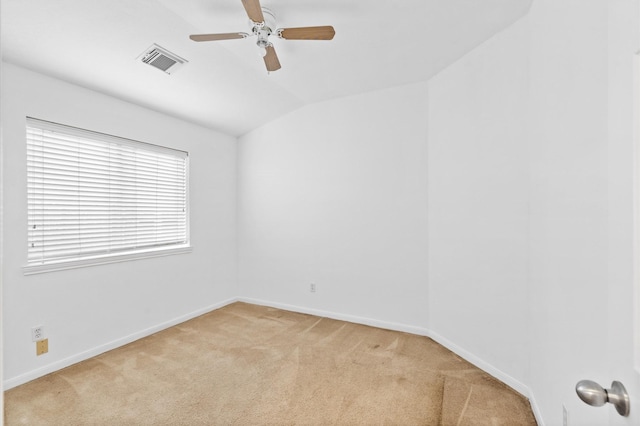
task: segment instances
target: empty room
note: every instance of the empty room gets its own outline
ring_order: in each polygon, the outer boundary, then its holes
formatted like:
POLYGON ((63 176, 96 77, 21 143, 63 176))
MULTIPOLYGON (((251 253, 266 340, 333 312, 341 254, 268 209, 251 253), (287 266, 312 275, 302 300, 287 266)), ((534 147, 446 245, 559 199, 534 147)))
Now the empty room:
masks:
POLYGON ((111 0, 0 0, 1 309, 0 407, 5 425, 372 425, 470 425, 629 426, 640 422, 640 0, 111 0))

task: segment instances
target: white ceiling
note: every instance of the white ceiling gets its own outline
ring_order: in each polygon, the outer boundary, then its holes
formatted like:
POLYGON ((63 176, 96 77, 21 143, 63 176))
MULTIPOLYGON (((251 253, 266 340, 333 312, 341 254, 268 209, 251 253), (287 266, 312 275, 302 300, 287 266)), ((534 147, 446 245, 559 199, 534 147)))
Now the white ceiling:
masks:
POLYGON ((262 5, 275 13, 278 27, 333 25, 337 33, 332 41, 291 41, 271 37, 283 68, 268 75, 254 38, 201 43, 189 41, 188 34, 248 31, 248 20, 240 0, 0 0, 3 60, 40 72, 220 131, 237 136, 304 105, 337 97, 426 80, 487 39, 525 14, 532 0, 261 0, 262 5), (154 42, 188 60, 188 64, 169 76, 135 59, 154 42))

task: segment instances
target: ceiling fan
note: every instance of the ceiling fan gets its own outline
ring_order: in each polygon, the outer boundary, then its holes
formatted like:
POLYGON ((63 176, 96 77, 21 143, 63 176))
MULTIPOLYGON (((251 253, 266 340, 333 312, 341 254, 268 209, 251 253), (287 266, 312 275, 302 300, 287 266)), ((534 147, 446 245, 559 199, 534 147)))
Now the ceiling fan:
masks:
POLYGON ((257 44, 263 51, 264 60, 266 67, 269 72, 279 70, 281 66, 272 43, 269 41, 269 37, 273 34, 282 39, 289 40, 329 40, 333 39, 335 32, 334 28, 330 26, 301 27, 297 28, 280 28, 276 29, 275 22, 275 16, 269 9, 261 7, 259 0, 242 0, 243 5, 250 21, 251 33, 240 32, 232 33, 204 34, 190 35, 190 39, 197 42, 236 39, 240 39, 255 36, 257 36, 257 44))

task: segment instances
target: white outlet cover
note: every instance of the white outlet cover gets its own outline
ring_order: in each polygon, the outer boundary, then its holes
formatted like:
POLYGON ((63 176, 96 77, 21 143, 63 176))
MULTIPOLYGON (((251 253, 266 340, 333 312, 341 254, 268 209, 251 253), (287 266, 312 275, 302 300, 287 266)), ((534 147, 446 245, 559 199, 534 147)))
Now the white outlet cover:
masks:
POLYGON ((31 331, 32 337, 32 342, 36 342, 40 340, 46 339, 44 326, 40 325, 38 326, 32 327, 31 331))

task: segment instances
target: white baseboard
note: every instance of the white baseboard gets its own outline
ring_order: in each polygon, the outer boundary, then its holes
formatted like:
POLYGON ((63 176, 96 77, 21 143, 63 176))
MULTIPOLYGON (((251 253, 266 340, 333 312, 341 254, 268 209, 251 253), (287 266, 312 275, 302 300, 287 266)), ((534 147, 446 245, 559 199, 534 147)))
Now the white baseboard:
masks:
POLYGON ((449 340, 434 332, 430 332, 429 336, 435 341, 461 357, 472 364, 509 386, 521 394, 528 397, 529 392, 529 388, 519 381, 468 351, 449 340))
POLYGON ((365 325, 424 336, 431 338, 435 341, 512 388, 529 399, 533 413, 539 426, 544 426, 543 418, 533 394, 527 386, 456 344, 426 328, 346 314, 252 298, 240 297, 229 299, 192 312, 127 336, 61 360, 52 363, 16 377, 8 379, 3 382, 3 389, 7 390, 27 382, 132 342, 238 301, 335 319, 365 325))
POLYGON ((534 415, 539 426, 544 426, 544 422, 540 411, 533 394, 530 388, 518 380, 509 375, 456 344, 434 332, 430 331, 428 335, 432 339, 464 359, 502 382, 529 399, 530 404, 534 415))
POLYGON ((292 305, 258 299, 240 297, 236 300, 248 303, 258 305, 271 307, 286 310, 319 316, 339 320, 386 329, 405 332, 418 335, 428 336, 428 329, 399 323, 383 321, 370 318, 351 315, 293 305, 292 305))
POLYGON ((237 301, 236 297, 200 309, 129 335, 63 359, 54 362, 15 377, 7 379, 3 381, 3 389, 7 390, 35 379, 77 363, 83 361, 150 335, 176 325, 225 306, 237 301))
POLYGON ((457 355, 494 377, 529 399, 533 413, 539 426, 544 426, 544 424, 540 410, 530 389, 526 385, 456 344, 426 328, 392 322, 377 320, 369 318, 298 306, 258 299, 244 297, 240 297, 236 300, 248 303, 319 316, 376 327, 386 329, 405 332, 428 337, 445 347, 457 355))
POLYGON ((534 396, 533 392, 529 391, 528 398, 530 402, 531 407, 538 426, 545 426, 545 425, 542 414, 534 396))

